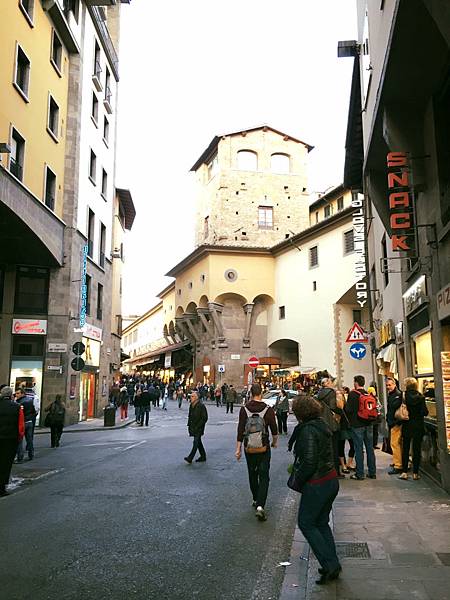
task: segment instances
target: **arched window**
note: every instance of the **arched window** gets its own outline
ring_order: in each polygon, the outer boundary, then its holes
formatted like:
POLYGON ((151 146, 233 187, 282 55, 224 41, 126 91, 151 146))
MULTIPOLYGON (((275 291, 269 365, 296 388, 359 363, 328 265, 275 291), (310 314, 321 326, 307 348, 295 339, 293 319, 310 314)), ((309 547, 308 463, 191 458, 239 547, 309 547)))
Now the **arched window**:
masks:
POLYGON ((256 153, 252 151, 246 150, 241 150, 237 152, 237 166, 239 170, 248 171, 256 171, 258 166, 258 158, 256 153))
POLYGON ((276 153, 271 155, 271 171, 275 173, 286 174, 290 172, 290 159, 289 155, 284 154, 280 153, 276 153))

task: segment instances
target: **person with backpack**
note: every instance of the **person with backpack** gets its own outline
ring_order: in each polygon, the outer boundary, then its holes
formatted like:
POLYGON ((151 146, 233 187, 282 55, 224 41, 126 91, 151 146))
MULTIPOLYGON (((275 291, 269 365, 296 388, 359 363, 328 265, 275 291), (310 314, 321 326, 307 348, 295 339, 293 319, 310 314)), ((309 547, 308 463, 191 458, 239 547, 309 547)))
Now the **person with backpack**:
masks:
POLYGON ((206 462, 206 453, 201 439, 204 434, 205 426, 208 420, 208 415, 206 407, 200 400, 199 394, 197 391, 193 391, 191 395, 188 419, 188 431, 190 436, 193 437, 193 443, 191 452, 184 459, 187 463, 191 464, 198 449, 200 456, 196 460, 196 462, 206 462))
POLYGON ((60 394, 55 396, 55 401, 50 404, 45 410, 48 413, 44 422, 50 427, 51 439, 51 448, 59 447, 64 425, 65 415, 65 405, 60 394))
POLYGON ((354 388, 348 395, 347 402, 345 406, 345 412, 349 421, 351 432, 355 447, 356 473, 351 475, 350 479, 355 480, 364 480, 364 458, 363 447, 365 447, 367 459, 368 474, 368 478, 372 479, 376 479, 376 465, 375 454, 373 446, 373 423, 378 417, 377 406, 376 399, 372 396, 364 389, 365 379, 361 374, 354 377, 354 388))
POLYGON ((253 499, 253 506, 256 510, 255 515, 261 522, 266 520, 265 506, 267 498, 269 485, 269 476, 271 452, 270 448, 277 448, 278 432, 274 410, 263 402, 261 385, 255 382, 251 387, 251 400, 240 409, 237 433, 237 442, 235 455, 238 461, 241 457, 243 444, 247 464, 250 487, 253 499), (272 435, 272 442, 270 445, 269 428, 272 435))

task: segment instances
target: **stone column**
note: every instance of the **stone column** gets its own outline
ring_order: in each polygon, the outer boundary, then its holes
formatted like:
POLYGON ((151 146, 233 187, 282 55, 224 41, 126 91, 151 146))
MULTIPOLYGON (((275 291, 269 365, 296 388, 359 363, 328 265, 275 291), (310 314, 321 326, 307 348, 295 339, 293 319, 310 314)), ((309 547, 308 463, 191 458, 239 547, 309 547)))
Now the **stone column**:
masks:
POLYGON ((251 322, 253 309, 254 307, 254 303, 246 303, 243 307, 246 316, 245 327, 245 331, 243 341, 243 348, 249 348, 250 346, 251 322))
POLYGON ((213 319, 215 330, 217 334, 218 346, 220 348, 224 348, 228 347, 224 334, 223 327, 221 319, 223 307, 223 305, 219 303, 213 302, 209 302, 208 305, 211 315, 213 319))

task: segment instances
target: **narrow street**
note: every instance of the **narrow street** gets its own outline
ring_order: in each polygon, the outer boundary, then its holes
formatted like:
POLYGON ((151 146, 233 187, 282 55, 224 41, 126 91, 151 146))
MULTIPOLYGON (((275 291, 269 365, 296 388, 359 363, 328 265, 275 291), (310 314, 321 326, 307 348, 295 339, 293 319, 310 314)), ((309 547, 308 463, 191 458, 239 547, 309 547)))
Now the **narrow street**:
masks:
POLYGON ((273 451, 267 522, 261 523, 254 518, 244 459, 239 464, 234 457, 237 414, 225 415, 225 409, 208 406, 210 418, 204 439, 208 457, 207 463, 187 465, 182 459, 191 447, 186 428, 187 404, 181 410, 171 401, 168 413, 153 408, 149 428, 130 426, 116 431, 64 433, 60 449, 49 449, 49 435, 36 435, 36 459, 32 462, 14 466, 13 477, 21 476, 28 471, 40 478, 21 486, 10 496, 0 501, 0 527, 5 553, 0 567, 1 597, 10 600, 73 599, 121 599, 133 597, 144 600, 200 600, 278 599, 285 570, 277 565, 289 557, 294 529, 297 499, 286 488, 288 457, 286 436, 282 437, 279 448, 273 451))

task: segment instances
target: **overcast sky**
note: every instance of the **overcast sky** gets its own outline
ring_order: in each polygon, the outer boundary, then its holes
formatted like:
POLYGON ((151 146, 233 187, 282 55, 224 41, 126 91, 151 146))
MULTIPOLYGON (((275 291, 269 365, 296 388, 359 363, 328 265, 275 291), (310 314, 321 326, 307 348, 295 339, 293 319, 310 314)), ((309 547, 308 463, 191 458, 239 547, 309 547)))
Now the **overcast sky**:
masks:
POLYGON ((356 38, 356 13, 354 0, 172 0, 134 0, 130 5, 123 4, 120 50, 120 81, 118 159, 117 186, 131 189, 137 213, 132 232, 127 235, 125 247, 126 257, 123 291, 123 315, 142 314, 158 300, 154 297, 171 281, 163 275, 194 248, 195 194, 190 168, 214 136, 267 123, 316 147, 309 155, 309 188, 312 193, 341 183, 343 172, 344 148, 352 66, 352 59, 337 59, 337 41, 356 38))

